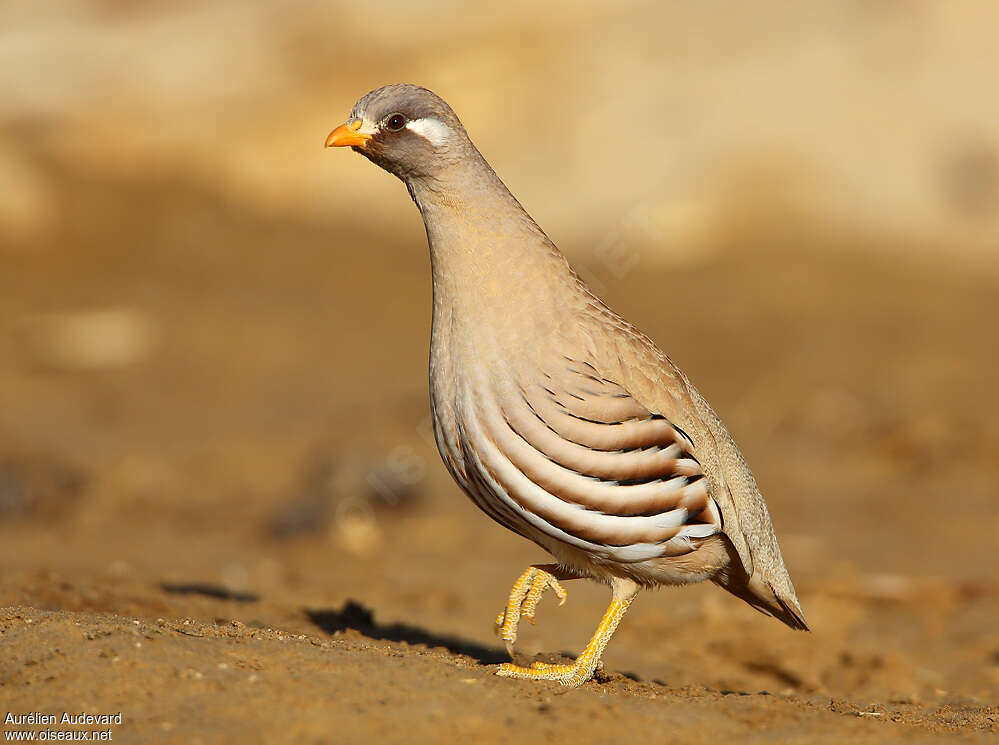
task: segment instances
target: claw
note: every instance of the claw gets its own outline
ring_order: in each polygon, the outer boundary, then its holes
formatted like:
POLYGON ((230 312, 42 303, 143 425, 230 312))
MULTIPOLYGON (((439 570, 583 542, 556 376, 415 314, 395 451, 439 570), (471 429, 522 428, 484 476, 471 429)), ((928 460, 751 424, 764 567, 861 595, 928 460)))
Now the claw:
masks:
POLYGON ((538 566, 532 566, 525 571, 514 584, 511 590, 506 608, 497 616, 494 625, 495 633, 506 642, 507 648, 512 657, 513 645, 517 639, 519 622, 521 617, 525 618, 534 625, 536 608, 546 590, 551 589, 559 599, 559 606, 563 604, 569 595, 553 574, 538 566))

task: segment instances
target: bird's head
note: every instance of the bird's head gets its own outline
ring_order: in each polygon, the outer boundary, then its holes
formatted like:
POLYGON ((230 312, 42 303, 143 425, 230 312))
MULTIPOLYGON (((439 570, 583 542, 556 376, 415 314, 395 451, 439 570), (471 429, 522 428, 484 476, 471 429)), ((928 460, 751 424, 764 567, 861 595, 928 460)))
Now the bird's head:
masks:
POLYGON ((326 139, 326 147, 349 147, 405 181, 421 177, 433 177, 459 158, 467 143, 467 136, 459 120, 447 103, 427 89, 410 84, 395 84, 373 90, 356 103, 347 121, 332 131, 326 139))

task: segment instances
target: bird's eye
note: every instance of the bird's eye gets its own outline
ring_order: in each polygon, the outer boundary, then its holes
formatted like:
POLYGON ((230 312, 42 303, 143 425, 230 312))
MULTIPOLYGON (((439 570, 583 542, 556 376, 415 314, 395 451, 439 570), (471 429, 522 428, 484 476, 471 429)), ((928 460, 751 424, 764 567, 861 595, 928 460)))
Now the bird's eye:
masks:
POLYGON ((391 131, 398 131, 405 127, 407 121, 404 115, 397 113, 389 117, 386 122, 386 128, 391 131))

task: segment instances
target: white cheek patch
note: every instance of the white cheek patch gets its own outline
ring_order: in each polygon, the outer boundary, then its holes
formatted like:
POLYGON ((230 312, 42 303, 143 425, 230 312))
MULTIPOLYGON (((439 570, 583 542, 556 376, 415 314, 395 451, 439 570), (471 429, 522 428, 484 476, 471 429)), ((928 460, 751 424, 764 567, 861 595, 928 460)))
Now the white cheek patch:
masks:
POLYGON ((405 126, 411 131, 423 137, 436 147, 440 147, 448 141, 451 135, 451 129, 438 119, 426 117, 409 121, 405 126))
POLYGON ((376 123, 372 122, 366 118, 361 118, 361 126, 356 130, 359 134, 363 134, 373 136, 378 132, 378 127, 376 123))

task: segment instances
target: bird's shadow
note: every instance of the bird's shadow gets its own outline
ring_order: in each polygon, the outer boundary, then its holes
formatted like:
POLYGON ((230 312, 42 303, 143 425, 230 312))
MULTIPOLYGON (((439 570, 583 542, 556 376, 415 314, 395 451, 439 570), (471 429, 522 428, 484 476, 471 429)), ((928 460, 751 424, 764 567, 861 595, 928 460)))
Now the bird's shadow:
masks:
POLYGON ((184 595, 198 595, 223 600, 229 600, 241 603, 251 603, 259 601, 259 596, 253 593, 246 593, 234 591, 219 585, 208 583, 174 583, 162 582, 158 587, 169 594, 184 595))
POLYGON ((416 626, 402 623, 383 624, 376 621, 372 610, 353 600, 347 600, 339 610, 327 609, 305 609, 304 613, 312 623, 330 635, 352 629, 369 638, 377 640, 425 645, 429 647, 442 647, 455 654, 466 655, 486 665, 497 664, 509 660, 505 650, 480 644, 476 642, 449 635, 438 635, 416 626))

